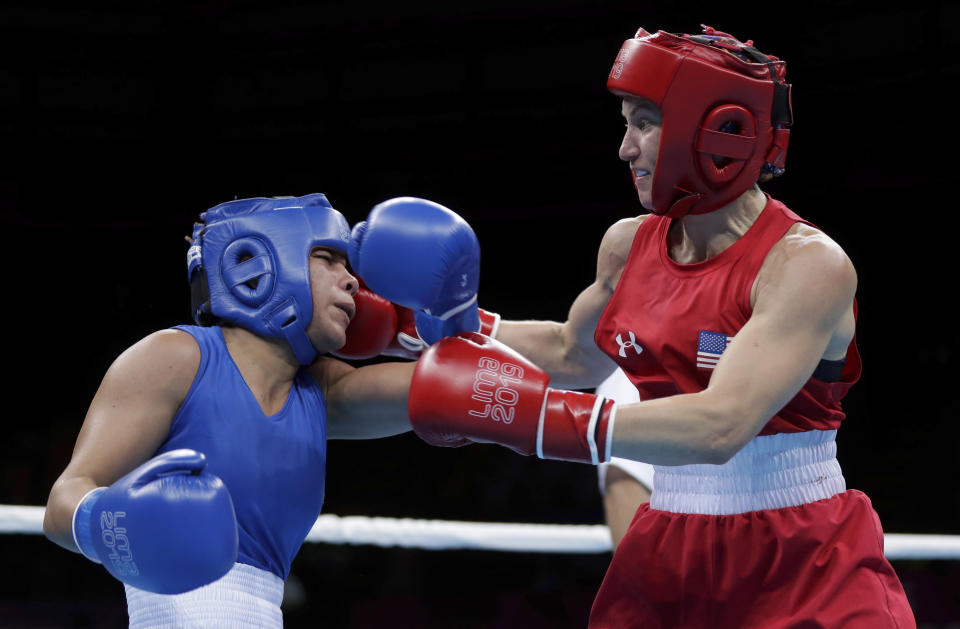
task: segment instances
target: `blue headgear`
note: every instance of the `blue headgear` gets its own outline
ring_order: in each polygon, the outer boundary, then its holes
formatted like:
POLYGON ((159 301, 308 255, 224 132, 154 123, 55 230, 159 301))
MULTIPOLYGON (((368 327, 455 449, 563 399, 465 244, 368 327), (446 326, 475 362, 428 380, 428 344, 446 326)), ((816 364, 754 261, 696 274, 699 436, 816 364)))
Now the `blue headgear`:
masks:
POLYGON ((313 303, 309 275, 309 254, 317 246, 330 247, 347 255, 351 229, 344 216, 332 208, 324 194, 317 193, 300 197, 256 198, 236 200, 217 205, 200 216, 202 222, 195 225, 187 258, 188 274, 192 289, 192 316, 198 325, 211 325, 223 319, 262 336, 286 339, 301 365, 310 364, 318 354, 305 332, 311 320, 313 303))

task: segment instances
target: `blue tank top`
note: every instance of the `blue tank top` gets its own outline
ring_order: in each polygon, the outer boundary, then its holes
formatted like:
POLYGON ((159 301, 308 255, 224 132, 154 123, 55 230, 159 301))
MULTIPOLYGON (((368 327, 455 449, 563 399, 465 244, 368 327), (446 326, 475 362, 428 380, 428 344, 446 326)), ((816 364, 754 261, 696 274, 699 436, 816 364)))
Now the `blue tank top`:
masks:
POLYGON ((321 511, 324 495, 326 449, 326 421, 325 402, 320 385, 305 369, 299 371, 284 407, 275 416, 266 416, 232 360, 219 327, 175 326, 196 339, 201 351, 201 360, 196 376, 184 401, 173 420, 170 432, 157 454, 180 448, 191 448, 206 454, 209 471, 223 480, 231 495, 238 521, 239 543, 238 562, 264 569, 286 579, 292 561, 321 511))

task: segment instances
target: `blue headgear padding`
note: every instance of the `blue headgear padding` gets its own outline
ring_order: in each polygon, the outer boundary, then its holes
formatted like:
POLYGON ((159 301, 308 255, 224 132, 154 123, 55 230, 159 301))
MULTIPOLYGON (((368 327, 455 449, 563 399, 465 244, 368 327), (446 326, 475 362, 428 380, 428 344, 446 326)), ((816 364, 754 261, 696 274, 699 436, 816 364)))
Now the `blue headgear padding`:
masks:
POLYGON ((195 225, 192 243, 187 256, 188 276, 193 286, 200 284, 199 293, 194 291, 193 318, 198 325, 210 325, 214 318, 230 322, 262 336, 286 339, 301 365, 310 364, 318 354, 305 332, 311 320, 313 302, 309 277, 309 254, 314 247, 325 246, 347 254, 351 230, 344 216, 332 208, 324 194, 316 193, 299 197, 241 199, 217 205, 201 215, 202 223, 195 225))

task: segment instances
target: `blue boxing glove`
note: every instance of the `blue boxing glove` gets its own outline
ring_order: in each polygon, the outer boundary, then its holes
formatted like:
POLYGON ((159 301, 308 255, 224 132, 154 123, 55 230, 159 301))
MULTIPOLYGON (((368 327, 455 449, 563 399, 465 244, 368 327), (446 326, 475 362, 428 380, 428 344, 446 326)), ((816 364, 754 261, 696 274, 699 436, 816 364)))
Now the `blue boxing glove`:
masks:
POLYGON ((411 197, 399 197, 384 202, 373 208, 367 219, 353 227, 349 255, 353 269, 373 291, 390 301, 415 311, 416 328, 421 339, 430 345, 443 337, 466 331, 480 331, 477 293, 479 278, 480 247, 472 228, 460 216, 443 206, 427 200, 411 197))
POLYGON ((220 479, 206 471, 206 460, 204 454, 188 449, 179 449, 156 456, 109 486, 95 489, 84 496, 74 512, 72 526, 74 541, 86 557, 104 566, 118 580, 138 588, 160 594, 175 594, 185 592, 217 580, 229 571, 237 560, 238 536, 235 512, 228 490, 220 479))

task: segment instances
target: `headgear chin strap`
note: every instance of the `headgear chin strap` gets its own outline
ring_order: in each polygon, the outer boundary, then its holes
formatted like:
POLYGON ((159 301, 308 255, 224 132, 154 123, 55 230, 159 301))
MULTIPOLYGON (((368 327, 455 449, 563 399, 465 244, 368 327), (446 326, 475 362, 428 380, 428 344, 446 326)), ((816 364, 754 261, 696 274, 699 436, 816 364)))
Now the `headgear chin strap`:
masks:
POLYGON ((196 224, 187 257, 188 275, 191 283, 193 318, 198 325, 211 325, 222 319, 262 336, 286 339, 301 366, 312 363, 317 353, 306 332, 311 319, 313 302, 309 273, 310 250, 318 246, 330 247, 347 255, 350 236, 349 224, 343 216, 333 208, 323 194, 317 193, 299 197, 241 199, 220 204, 200 215, 202 223, 196 224))
POLYGON ((607 83, 608 90, 620 96, 645 98, 659 107, 662 117, 661 137, 652 185, 652 202, 655 213, 676 218, 713 211, 731 202, 755 184, 762 175, 777 176, 783 172, 792 120, 791 86, 785 83, 785 62, 757 51, 751 41, 741 42, 729 35, 705 26, 702 35, 675 35, 661 31, 651 34, 640 28, 634 38, 625 41, 611 70, 607 83))

